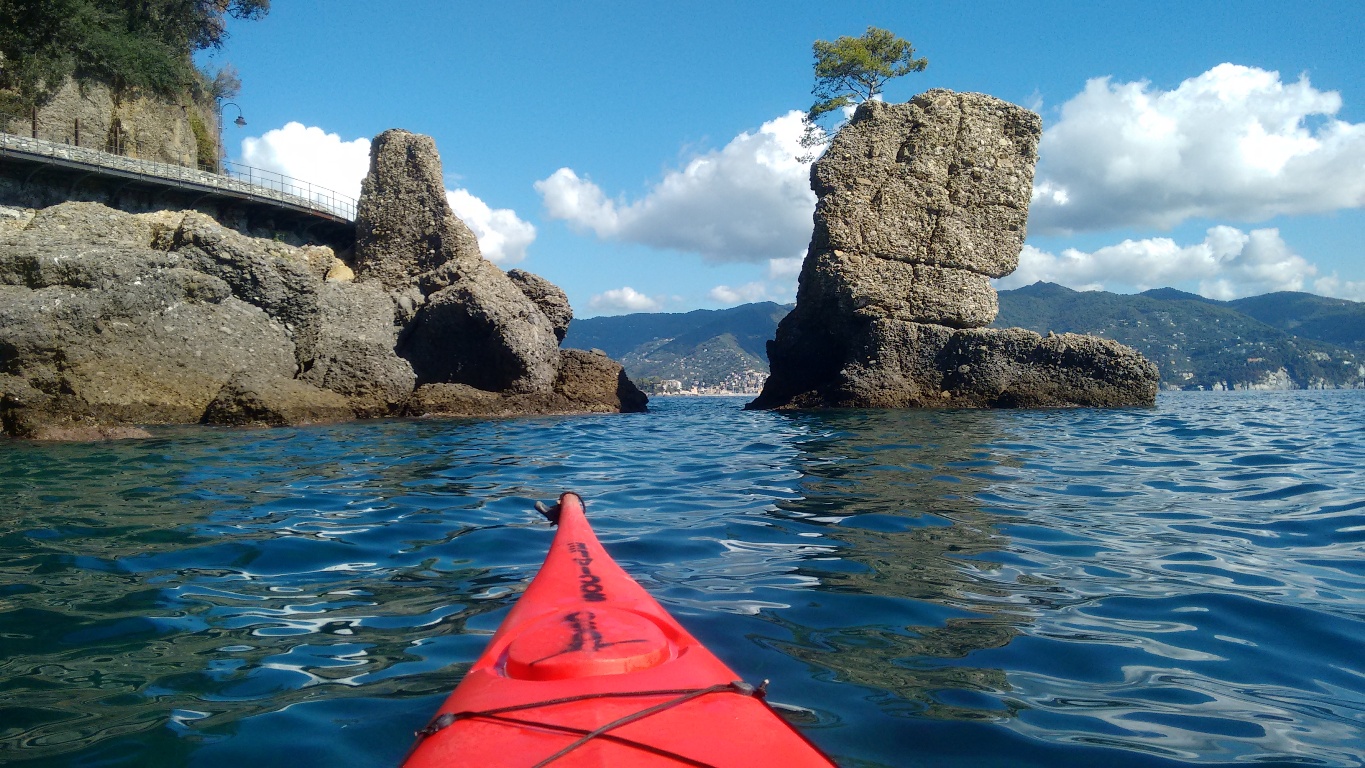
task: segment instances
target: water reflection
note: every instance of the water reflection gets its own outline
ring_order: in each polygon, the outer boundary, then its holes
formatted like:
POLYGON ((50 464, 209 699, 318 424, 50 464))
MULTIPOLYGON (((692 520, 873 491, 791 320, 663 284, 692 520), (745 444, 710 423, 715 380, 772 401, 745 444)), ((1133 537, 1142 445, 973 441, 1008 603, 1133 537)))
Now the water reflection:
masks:
MULTIPOLYGON (((802 497, 779 505, 787 515, 822 525, 822 536, 841 543, 838 563, 806 562, 800 571, 819 578, 821 590, 839 594, 827 604, 839 614, 821 626, 814 611, 799 612, 801 624, 784 614, 778 619, 794 639, 772 643, 798 658, 834 672, 840 680, 894 695, 881 704, 890 714, 913 712, 939 718, 978 720, 1010 716, 1014 706, 998 698, 1011 689, 1003 670, 973 665, 969 659, 975 651, 1007 645, 1030 618, 1015 582, 1003 586, 1001 572, 1009 540, 998 531, 1002 516, 983 508, 977 497, 1013 460, 990 447, 1001 437, 994 413, 871 411, 796 415, 811 436, 799 442, 802 497), (964 692, 989 694, 976 698, 964 692)), ((1028 592, 1046 593, 1047 583, 1030 584, 1028 592)))
MULTIPOLYGON (((972 757, 962 757, 950 744, 931 754, 945 763, 1010 758, 1011 764, 1188 764, 1230 761, 1356 766, 1365 743, 1365 678, 1359 672, 1365 591, 1360 545, 1365 484, 1359 428, 1365 397, 1344 393, 1167 400, 1164 410, 840 415, 807 421, 815 437, 802 442, 805 498, 782 505, 790 516, 820 525, 821 536, 846 543, 839 564, 805 563, 804 572, 819 573, 826 611, 784 612, 793 639, 782 648, 841 680, 865 686, 880 715, 899 717, 907 734, 975 722, 972 757)), ((879 729, 875 746, 849 750, 892 765, 896 752, 879 729)))

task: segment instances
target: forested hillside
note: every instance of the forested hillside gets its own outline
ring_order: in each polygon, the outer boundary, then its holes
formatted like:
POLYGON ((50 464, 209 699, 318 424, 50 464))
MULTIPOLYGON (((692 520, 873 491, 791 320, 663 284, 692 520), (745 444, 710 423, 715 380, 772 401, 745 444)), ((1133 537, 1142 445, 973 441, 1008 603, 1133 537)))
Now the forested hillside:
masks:
POLYGON ((1262 322, 1295 335, 1335 344, 1365 353, 1365 304, 1339 299, 1328 298, 1300 292, 1278 292, 1227 302, 1229 306, 1262 322))
POLYGON ((1000 293, 1000 312, 994 327, 1023 327, 1043 333, 1048 331, 1086 333, 1104 336, 1134 347, 1158 365, 1164 386, 1182 388, 1359 386, 1365 377, 1361 364, 1362 335, 1349 329, 1365 327, 1365 304, 1296 293, 1278 293, 1224 303, 1168 288, 1127 295, 1096 291, 1079 292, 1051 283, 1041 283, 1000 293))

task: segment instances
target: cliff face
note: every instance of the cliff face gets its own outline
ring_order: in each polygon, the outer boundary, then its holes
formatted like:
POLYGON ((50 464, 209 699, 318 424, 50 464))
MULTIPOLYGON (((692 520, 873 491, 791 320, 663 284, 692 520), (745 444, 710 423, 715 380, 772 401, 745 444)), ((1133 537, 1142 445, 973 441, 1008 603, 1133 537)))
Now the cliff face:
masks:
POLYGON ((102 83, 69 79, 51 100, 33 113, 25 115, 0 114, 0 131, 95 149, 147 160, 196 167, 201 149, 211 158, 216 155, 215 126, 217 117, 187 99, 183 105, 154 97, 121 93, 102 83), (196 121, 201 129, 197 136, 194 126, 196 121))
POLYGON ((557 349, 571 312, 561 290, 528 272, 510 277, 481 257, 472 234, 446 206, 443 187, 413 181, 440 181, 439 162, 429 138, 391 131, 375 142, 376 153, 362 202, 355 259, 348 263, 325 246, 296 246, 243 234, 198 211, 128 213, 90 202, 70 202, 37 211, 0 206, 0 427, 10 436, 82 439, 136 434, 133 425, 174 423, 287 424, 394 415, 643 411, 646 402, 616 363, 599 354, 557 349), (390 197, 375 190, 404 190, 390 197), (407 159, 391 165, 390 153, 407 159))
POLYGON ((1036 114, 989 96, 931 90, 902 105, 863 103, 812 170, 812 187, 819 197, 812 240, 801 272, 796 308, 779 325, 775 340, 769 343, 770 378, 751 408, 858 407, 1025 407, 1067 405, 1112 406, 1155 402, 1156 368, 1131 349, 1106 340, 1072 335, 1043 337, 1022 329, 988 330, 999 305, 989 278, 1005 276, 1016 268, 1023 241, 1041 122, 1036 114))

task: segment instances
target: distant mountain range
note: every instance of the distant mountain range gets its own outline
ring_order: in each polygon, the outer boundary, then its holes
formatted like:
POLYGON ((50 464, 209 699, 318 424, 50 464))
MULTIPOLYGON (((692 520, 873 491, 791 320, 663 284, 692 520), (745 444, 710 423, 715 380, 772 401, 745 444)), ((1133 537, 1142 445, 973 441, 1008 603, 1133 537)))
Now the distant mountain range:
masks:
POLYGON ((655 390, 660 380, 677 380, 686 388, 716 388, 734 391, 757 391, 768 372, 765 342, 773 337, 777 324, 793 307, 765 301, 721 310, 699 310, 680 314, 646 313, 573 320, 564 342, 565 347, 602 350, 625 365, 628 375, 647 392, 655 390))
POLYGON ((1159 366, 1163 386, 1170 388, 1298 388, 1362 386, 1365 375, 1365 304, 1303 293, 1281 292, 1231 301, 1217 301, 1170 288, 1156 289, 1133 295, 1076 291, 1051 283, 1040 283, 1000 293, 1001 312, 994 325, 1045 331, 1088 333, 1112 338, 1137 349, 1159 366))
MULTIPOLYGON (((1000 312, 994 327, 1023 327, 1039 332, 1073 332, 1104 336, 1132 346, 1158 365, 1163 386, 1172 389, 1365 387, 1365 304, 1295 292, 1280 292, 1230 301, 1216 301, 1166 287, 1132 295, 1093 291, 1079 292, 1049 282, 999 292, 1000 312)), ((625 364, 628 374, 649 389, 660 380, 679 380, 684 387, 750 389, 767 373, 765 344, 791 306, 765 302, 718 310, 699 310, 683 314, 637 314, 576 320, 570 326, 564 346, 601 349, 625 364)))

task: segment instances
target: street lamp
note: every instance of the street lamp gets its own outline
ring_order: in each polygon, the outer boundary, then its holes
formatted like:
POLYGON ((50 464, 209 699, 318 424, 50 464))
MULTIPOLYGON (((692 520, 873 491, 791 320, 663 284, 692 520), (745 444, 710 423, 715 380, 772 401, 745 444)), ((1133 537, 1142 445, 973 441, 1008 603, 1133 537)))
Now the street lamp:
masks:
POLYGON ((225 147, 223 143, 222 131, 223 125, 223 113, 226 108, 230 106, 237 109, 238 115, 234 121, 234 124, 240 127, 245 127, 247 123, 244 118, 240 106, 232 102, 221 103, 218 138, 219 138, 219 167, 218 171, 221 175, 223 171, 223 163, 226 157, 225 147))

